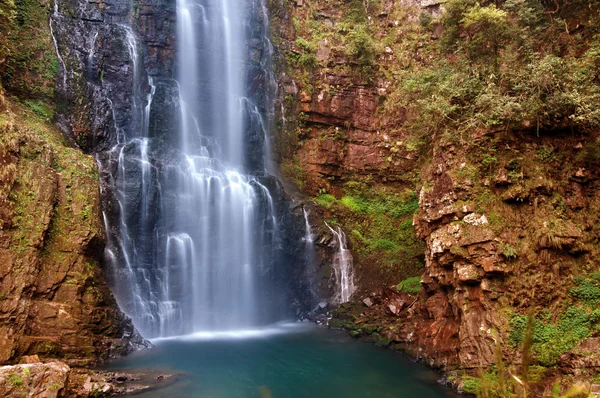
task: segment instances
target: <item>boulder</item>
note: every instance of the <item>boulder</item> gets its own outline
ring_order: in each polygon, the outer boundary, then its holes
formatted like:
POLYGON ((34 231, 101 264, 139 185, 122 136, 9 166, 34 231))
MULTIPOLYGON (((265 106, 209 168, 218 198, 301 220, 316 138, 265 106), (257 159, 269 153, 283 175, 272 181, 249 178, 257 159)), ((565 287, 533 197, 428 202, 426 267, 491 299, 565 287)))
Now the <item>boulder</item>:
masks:
POLYGON ((67 382, 70 370, 69 366, 61 362, 52 362, 48 363, 23 364, 12 366, 6 366, 0 367, 0 395, 6 397, 21 398, 19 397, 36 398, 45 398, 66 397, 67 382))

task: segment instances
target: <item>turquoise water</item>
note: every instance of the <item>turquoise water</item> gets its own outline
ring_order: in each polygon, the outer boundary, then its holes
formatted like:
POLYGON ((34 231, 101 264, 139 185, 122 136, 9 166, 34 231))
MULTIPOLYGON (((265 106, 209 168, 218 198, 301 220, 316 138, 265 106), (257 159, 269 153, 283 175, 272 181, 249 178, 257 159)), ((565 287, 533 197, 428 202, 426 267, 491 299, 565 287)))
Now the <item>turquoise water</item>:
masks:
POLYGON ((449 389, 436 383, 439 375, 421 365, 410 361, 398 353, 350 338, 346 333, 304 324, 295 324, 254 331, 231 334, 199 334, 176 339, 154 341, 156 346, 153 350, 137 353, 108 365, 110 369, 137 370, 145 369, 163 372, 186 372, 179 380, 168 387, 136 395, 145 398, 181 398, 185 397, 212 398, 318 398, 333 397, 356 398, 370 397, 377 398, 422 398, 457 397, 449 389))

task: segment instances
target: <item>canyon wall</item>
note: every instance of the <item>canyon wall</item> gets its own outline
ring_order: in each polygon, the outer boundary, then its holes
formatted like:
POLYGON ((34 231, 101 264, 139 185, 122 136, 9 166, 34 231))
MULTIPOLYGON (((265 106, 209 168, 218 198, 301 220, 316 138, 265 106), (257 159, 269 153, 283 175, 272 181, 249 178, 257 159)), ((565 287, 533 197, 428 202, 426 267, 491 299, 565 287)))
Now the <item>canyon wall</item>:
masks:
MULTIPOLYGON (((560 374, 593 375, 598 371, 596 348, 598 284, 598 211, 600 207, 597 118, 598 82, 594 75, 598 62, 592 39, 596 33, 592 15, 563 2, 556 9, 568 31, 559 33, 546 26, 542 3, 529 2, 527 12, 539 12, 538 32, 551 30, 554 56, 537 55, 518 67, 510 51, 521 51, 530 44, 498 32, 481 45, 483 25, 461 25, 482 15, 464 13, 474 2, 396 1, 271 1, 271 9, 282 105, 275 148, 284 175, 305 193, 321 218, 339 224, 349 234, 355 260, 358 290, 352 302, 338 307, 330 324, 402 350, 451 375, 454 384, 473 394, 482 381, 477 377, 501 362, 518 374, 528 313, 533 317, 532 362, 547 380, 560 374), (510 85, 511 68, 522 68, 530 81, 538 75, 568 82, 569 78, 543 62, 554 62, 562 68, 589 68, 589 97, 576 99, 568 111, 553 104, 555 92, 545 87, 541 107, 528 114, 530 103, 516 99, 521 113, 508 120, 503 101, 485 109, 492 93, 477 95, 482 73, 490 73, 487 84, 510 85), (495 39, 504 40, 499 51, 490 52, 495 39), (471 65, 462 65, 462 50, 471 65)), ((498 17, 520 21, 525 11, 501 3, 502 9, 482 3, 498 17)), ((563 104, 569 104, 570 88, 558 85, 563 104)))
POLYGON ((0 345, 0 362, 16 362, 24 355, 37 355, 42 358, 61 358, 73 363, 87 363, 125 354, 149 345, 139 335, 128 318, 120 310, 106 283, 102 266, 105 238, 104 228, 100 220, 100 195, 97 164, 91 156, 85 155, 53 125, 55 82, 63 82, 59 70, 64 59, 57 57, 53 44, 52 28, 57 26, 48 23, 50 16, 54 15, 52 5, 42 2, 22 2, 4 15, 15 15, 7 26, 7 46, 2 49, 0 104, 2 115, 0 122, 2 133, 0 139, 0 204, 1 224, 0 233, 2 268, 0 280, 1 294, 2 341, 0 345))

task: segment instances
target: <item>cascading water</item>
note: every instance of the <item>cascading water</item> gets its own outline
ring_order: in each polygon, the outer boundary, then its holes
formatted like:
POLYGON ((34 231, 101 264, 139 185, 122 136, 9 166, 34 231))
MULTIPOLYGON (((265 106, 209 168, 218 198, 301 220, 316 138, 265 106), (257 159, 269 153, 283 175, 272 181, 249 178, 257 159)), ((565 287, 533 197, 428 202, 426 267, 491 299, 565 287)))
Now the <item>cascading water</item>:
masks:
POLYGON ((310 223, 308 210, 303 207, 303 213, 305 224, 305 229, 304 242, 305 246, 304 251, 304 255, 307 265, 307 274, 308 286, 311 299, 310 302, 311 306, 317 303, 319 296, 314 285, 314 274, 316 271, 317 261, 315 248, 314 237, 310 223))
POLYGON ((53 14, 49 18, 49 26, 50 32, 55 49, 55 52, 60 63, 62 67, 62 75, 63 87, 66 87, 67 81, 67 70, 66 65, 61 55, 54 31, 53 26, 53 19, 59 19, 60 17, 59 11, 58 4, 57 0, 54 0, 53 10, 53 14))
POLYGON ((144 78, 139 44, 130 26, 118 25, 123 31, 123 45, 128 49, 132 86, 130 129, 115 126, 118 144, 111 150, 114 173, 114 198, 119 218, 117 238, 108 242, 107 261, 115 267, 112 277, 113 288, 121 306, 147 338, 164 337, 192 333, 252 328, 288 317, 289 311, 276 267, 278 232, 277 210, 264 176, 264 142, 269 128, 264 109, 253 103, 248 87, 247 12, 265 12, 232 0, 177 0, 177 74, 178 98, 177 135, 165 135, 153 130, 154 97, 162 82, 151 76, 144 78))
POLYGON ((336 240, 336 244, 338 251, 335 255, 333 261, 334 276, 336 280, 335 287, 336 294, 335 299, 336 303, 340 304, 349 301, 355 290, 353 270, 353 260, 350 252, 347 248, 347 239, 345 234, 341 228, 337 227, 335 231, 329 224, 325 223, 332 233, 336 240))

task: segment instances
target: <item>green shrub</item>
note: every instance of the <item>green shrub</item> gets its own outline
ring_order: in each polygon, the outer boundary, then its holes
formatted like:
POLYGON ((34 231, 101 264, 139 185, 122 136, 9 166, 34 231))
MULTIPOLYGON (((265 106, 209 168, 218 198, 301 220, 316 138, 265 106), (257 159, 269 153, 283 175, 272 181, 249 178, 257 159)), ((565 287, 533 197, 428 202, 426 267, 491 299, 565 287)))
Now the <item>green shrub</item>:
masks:
POLYGON ((334 204, 338 201, 337 200, 333 195, 327 194, 320 194, 322 195, 318 195, 315 199, 316 203, 323 207, 328 209, 334 204))
POLYGON ((479 379, 472 377, 466 377, 463 381, 463 386, 462 388, 464 393, 475 395, 479 393, 481 381, 479 379))
POLYGON ((372 248, 375 250, 389 251, 392 250, 397 250, 401 247, 396 243, 386 239, 378 239, 373 243, 372 248))
MULTIPOLYGON (((533 328, 533 338, 532 345, 533 357, 542 365, 547 367, 554 366, 562 354, 571 349, 581 341, 590 336, 592 328, 592 313, 584 309, 573 307, 569 307, 561 316, 556 325, 535 320, 533 328)), ((514 348, 523 343, 525 330, 527 322, 527 317, 523 315, 515 315, 510 320, 511 331, 509 335, 509 341, 514 348)))
POLYGON ((575 277, 574 281, 577 287, 570 289, 569 293, 574 297, 584 302, 588 306, 593 307, 597 306, 600 302, 600 282, 594 279, 575 277))
POLYGON ((406 279, 398 284, 396 287, 398 291, 410 294, 417 294, 420 292, 421 286, 420 281, 421 283, 421 278, 422 277, 418 276, 417 277, 413 277, 406 279))
POLYGON ((347 37, 346 51, 352 62, 358 66, 361 77, 367 81, 373 80, 374 66, 378 52, 374 39, 368 29, 365 25, 360 24, 352 28, 347 37))
MULTIPOLYGON (((441 20, 444 26, 444 34, 440 37, 437 62, 407 71, 402 86, 406 105, 415 109, 414 128, 432 133, 445 130, 450 134, 467 134, 477 129, 503 126, 531 130, 537 133, 553 129, 574 128, 590 131, 600 125, 600 87, 596 81, 600 70, 600 42, 597 28, 600 11, 599 2, 582 0, 580 11, 589 7, 589 12, 578 11, 577 7, 561 7, 558 13, 550 17, 537 0, 509 0, 487 6, 474 0, 449 0, 444 3, 446 11, 441 20), (582 13, 581 18, 588 18, 588 35, 577 51, 565 51, 554 44, 560 40, 552 26, 564 22, 560 13, 582 13)), ((545 161, 553 161, 552 154, 539 153, 545 161)), ((591 157, 597 159, 592 148, 591 157)))
POLYGON ((501 254, 508 260, 512 260, 518 257, 518 250, 509 244, 504 242, 500 244, 501 254))

